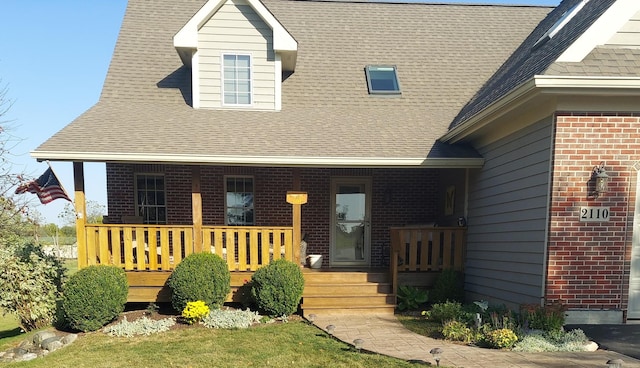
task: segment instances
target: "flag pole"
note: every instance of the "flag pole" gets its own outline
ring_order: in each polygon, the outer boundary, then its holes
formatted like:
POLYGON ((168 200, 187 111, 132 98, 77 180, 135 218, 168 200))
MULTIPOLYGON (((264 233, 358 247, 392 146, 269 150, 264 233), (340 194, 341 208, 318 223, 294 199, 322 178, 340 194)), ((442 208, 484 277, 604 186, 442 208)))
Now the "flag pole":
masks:
MULTIPOLYGON (((70 197, 62 184, 60 180, 52 166, 49 160, 46 160, 46 162, 48 166, 51 170, 53 174, 57 179, 60 186, 60 187, 68 199, 70 197)), ((71 201, 72 203, 74 202, 72 201, 71 201)))

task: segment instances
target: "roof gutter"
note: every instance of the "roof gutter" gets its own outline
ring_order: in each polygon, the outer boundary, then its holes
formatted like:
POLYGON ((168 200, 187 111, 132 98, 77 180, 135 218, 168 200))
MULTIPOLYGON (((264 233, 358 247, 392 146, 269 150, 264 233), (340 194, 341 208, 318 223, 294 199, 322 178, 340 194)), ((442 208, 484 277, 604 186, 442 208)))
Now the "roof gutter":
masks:
POLYGON ((531 79, 513 90, 509 93, 474 115, 462 123, 450 130, 439 139, 447 143, 455 143, 461 140, 467 136, 492 122, 493 118, 500 115, 530 99, 535 91, 535 80, 531 79))
POLYGON ((580 95, 585 96, 589 95, 612 96, 631 96, 640 94, 640 77, 600 77, 578 76, 557 76, 537 75, 514 89, 509 93, 449 131, 439 139, 448 143, 455 143, 490 124, 497 118, 523 105, 535 97, 543 94, 548 95, 580 95))
POLYGON ((410 158, 362 157, 301 157, 279 156, 220 156, 198 155, 154 154, 125 153, 74 152, 44 151, 32 151, 30 155, 39 161, 49 160, 56 161, 96 162, 125 162, 148 163, 175 163, 199 165, 204 164, 211 165, 236 166, 294 166, 317 167, 355 167, 388 168, 478 168, 484 164, 484 158, 426 158, 422 157, 410 158))

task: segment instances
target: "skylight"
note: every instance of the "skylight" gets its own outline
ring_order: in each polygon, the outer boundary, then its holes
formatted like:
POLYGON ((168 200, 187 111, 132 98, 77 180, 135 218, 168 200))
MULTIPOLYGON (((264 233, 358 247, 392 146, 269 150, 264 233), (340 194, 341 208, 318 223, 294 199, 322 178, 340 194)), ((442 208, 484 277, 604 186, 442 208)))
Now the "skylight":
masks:
POLYGON ((397 75, 397 70, 395 66, 368 65, 370 66, 366 66, 365 71, 369 93, 370 94, 399 94, 401 93, 397 75))
POLYGON ((570 9, 563 14, 549 30, 534 44, 534 48, 540 45, 554 37, 590 0, 583 0, 576 4, 570 9))

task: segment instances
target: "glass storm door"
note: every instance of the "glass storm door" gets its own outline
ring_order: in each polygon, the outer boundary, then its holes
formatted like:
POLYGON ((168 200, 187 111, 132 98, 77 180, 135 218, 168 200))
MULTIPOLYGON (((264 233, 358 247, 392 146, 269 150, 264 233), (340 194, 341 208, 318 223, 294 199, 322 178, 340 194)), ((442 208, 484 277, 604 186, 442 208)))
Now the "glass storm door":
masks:
POLYGON ((370 182, 369 178, 335 178, 332 183, 332 226, 330 259, 332 266, 368 266, 370 262, 370 182))

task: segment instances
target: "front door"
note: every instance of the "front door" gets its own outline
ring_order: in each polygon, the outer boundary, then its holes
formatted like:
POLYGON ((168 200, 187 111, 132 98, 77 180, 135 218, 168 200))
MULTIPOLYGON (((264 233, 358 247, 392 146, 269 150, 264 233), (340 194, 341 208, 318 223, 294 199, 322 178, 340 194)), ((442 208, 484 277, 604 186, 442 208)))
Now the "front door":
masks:
POLYGON ((330 256, 330 263, 332 267, 353 266, 370 266, 370 224, 371 180, 367 178, 333 178, 332 183, 332 224, 330 256))

